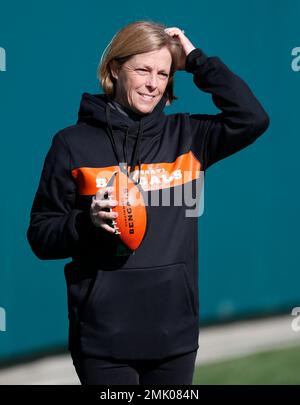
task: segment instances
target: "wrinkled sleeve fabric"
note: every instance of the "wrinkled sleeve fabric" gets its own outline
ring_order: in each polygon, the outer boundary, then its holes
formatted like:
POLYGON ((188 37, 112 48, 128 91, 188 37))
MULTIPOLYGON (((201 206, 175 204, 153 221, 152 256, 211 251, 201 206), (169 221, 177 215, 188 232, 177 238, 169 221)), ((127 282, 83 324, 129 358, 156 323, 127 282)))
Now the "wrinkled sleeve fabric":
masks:
POLYGON ((80 210, 75 208, 76 189, 77 187, 71 173, 70 162, 70 155, 68 147, 63 137, 62 130, 53 137, 52 144, 46 156, 44 163, 40 180, 30 213, 30 223, 27 232, 27 238, 32 250, 37 257, 41 259, 61 259, 70 257, 74 255, 94 232, 100 231, 92 223, 88 212, 80 210))
POLYGON ((188 114, 190 129, 192 137, 192 150, 201 162, 202 170, 205 170, 216 162, 235 153, 251 144, 261 135, 267 130, 270 120, 268 115, 247 84, 224 64, 219 57, 208 57, 200 48, 196 48, 187 55, 185 67, 186 71, 193 74, 193 81, 198 88, 204 92, 211 94, 212 100, 216 107, 220 109, 221 113, 213 115, 207 114, 188 114))

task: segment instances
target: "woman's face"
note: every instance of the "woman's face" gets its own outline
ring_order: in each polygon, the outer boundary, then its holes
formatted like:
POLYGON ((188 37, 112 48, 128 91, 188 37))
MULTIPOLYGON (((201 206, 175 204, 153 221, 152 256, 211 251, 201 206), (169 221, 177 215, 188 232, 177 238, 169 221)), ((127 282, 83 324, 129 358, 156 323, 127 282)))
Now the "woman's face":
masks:
POLYGON ((138 113, 147 113, 151 112, 161 99, 168 83, 172 59, 171 55, 168 48, 164 47, 159 50, 136 55, 131 58, 127 62, 123 64, 119 72, 111 70, 113 75, 117 80, 116 93, 116 101, 138 113))

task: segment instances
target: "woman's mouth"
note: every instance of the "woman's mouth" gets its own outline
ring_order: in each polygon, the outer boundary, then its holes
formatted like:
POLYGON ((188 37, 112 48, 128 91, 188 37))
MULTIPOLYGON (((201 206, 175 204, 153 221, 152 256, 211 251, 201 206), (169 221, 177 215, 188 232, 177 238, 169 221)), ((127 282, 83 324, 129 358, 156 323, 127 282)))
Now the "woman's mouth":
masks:
POLYGON ((142 99, 147 101, 151 101, 156 97, 154 96, 143 93, 138 93, 141 97, 142 99))

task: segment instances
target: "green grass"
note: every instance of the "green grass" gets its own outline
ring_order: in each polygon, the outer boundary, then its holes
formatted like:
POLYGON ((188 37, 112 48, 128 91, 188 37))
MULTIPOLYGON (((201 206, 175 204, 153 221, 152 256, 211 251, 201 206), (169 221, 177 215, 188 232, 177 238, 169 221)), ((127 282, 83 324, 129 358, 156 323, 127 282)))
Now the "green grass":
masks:
POLYGON ((195 370, 193 381, 193 385, 238 385, 243 384, 247 385, 256 384, 273 384, 280 385, 287 384, 300 385, 300 346, 287 348, 274 350, 266 352, 261 352, 231 360, 228 360, 216 363, 199 365, 195 370))

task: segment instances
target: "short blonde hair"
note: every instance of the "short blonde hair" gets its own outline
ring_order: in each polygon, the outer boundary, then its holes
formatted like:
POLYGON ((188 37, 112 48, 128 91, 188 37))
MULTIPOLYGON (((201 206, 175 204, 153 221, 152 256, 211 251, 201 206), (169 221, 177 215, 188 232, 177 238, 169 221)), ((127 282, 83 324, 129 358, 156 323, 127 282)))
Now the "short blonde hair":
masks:
POLYGON ((112 40, 108 45, 102 55, 97 71, 97 77, 105 93, 111 97, 115 97, 116 82, 111 72, 112 62, 119 68, 134 55, 158 50, 165 46, 169 49, 172 59, 170 72, 166 89, 164 95, 167 99, 170 105, 174 100, 179 98, 174 95, 174 74, 177 69, 180 58, 182 52, 182 48, 179 40, 172 37, 163 30, 168 27, 163 24, 147 20, 147 21, 142 20, 128 24, 115 34, 112 40))

